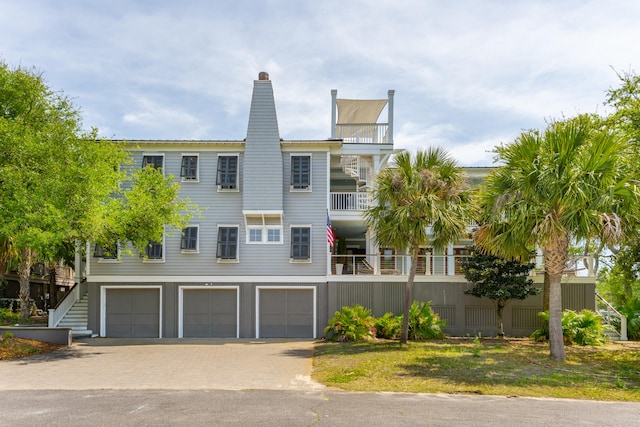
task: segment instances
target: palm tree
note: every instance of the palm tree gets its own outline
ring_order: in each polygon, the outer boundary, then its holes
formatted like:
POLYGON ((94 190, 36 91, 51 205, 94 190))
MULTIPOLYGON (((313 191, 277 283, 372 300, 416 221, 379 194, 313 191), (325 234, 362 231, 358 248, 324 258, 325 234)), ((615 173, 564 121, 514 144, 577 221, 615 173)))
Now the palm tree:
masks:
POLYGON ((471 198, 462 171, 443 149, 434 148, 423 151, 418 151, 413 158, 409 152, 402 152, 395 157, 390 167, 384 170, 377 176, 372 194, 375 203, 365 214, 367 223, 375 232, 375 239, 378 245, 408 250, 412 260, 405 291, 404 310, 401 338, 401 343, 407 343, 409 312, 412 301, 412 292, 420 246, 432 245, 436 250, 446 248, 447 244, 461 238, 471 217, 471 198))
POLYGON ((624 161, 626 146, 623 139, 599 126, 598 118, 582 115, 572 119, 551 122, 544 132, 534 131, 524 132, 511 143, 496 148, 498 159, 503 164, 489 175, 481 192, 480 200, 484 210, 484 224, 474 233, 477 247, 500 256, 528 257, 534 246, 542 250, 545 271, 549 280, 549 313, 550 355, 554 360, 565 361, 561 319, 562 311, 561 278, 569 256, 569 243, 598 236, 605 242, 616 242, 622 237, 625 213, 633 212, 633 206, 639 195, 635 184, 627 175, 624 161))

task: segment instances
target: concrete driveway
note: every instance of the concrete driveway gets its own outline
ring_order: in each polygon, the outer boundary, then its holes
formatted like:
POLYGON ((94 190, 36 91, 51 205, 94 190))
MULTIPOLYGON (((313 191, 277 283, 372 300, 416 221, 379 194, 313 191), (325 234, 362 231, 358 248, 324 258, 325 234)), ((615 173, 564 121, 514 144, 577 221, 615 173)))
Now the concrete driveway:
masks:
POLYGON ((320 390, 325 387, 311 380, 313 341, 278 340, 198 339, 122 339, 94 338, 78 340, 70 347, 47 354, 11 361, 0 361, 0 390, 80 390, 99 389, 238 390, 255 389, 278 390, 320 390))

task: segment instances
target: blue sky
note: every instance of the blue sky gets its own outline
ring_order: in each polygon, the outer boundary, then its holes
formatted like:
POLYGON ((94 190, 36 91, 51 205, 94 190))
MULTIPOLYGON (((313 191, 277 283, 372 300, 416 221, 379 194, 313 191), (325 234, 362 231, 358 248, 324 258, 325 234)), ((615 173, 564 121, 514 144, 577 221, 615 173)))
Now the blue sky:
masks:
POLYGON ((52 88, 63 91, 81 108, 85 127, 96 126, 104 137, 124 139, 244 139, 253 82, 261 71, 267 71, 273 83, 281 137, 288 139, 322 139, 330 136, 331 89, 338 89, 338 97, 362 99, 386 98, 388 89, 395 89, 395 146, 411 150, 429 146, 442 146, 467 167, 492 165, 491 147, 513 140, 523 129, 544 128, 546 120, 588 112, 607 113, 604 103, 607 89, 618 86, 617 72, 636 71, 640 66, 640 2, 612 0, 593 1, 439 0, 392 1, 306 0, 164 1, 0 0, 0 59, 12 66, 34 67, 41 71, 52 88))

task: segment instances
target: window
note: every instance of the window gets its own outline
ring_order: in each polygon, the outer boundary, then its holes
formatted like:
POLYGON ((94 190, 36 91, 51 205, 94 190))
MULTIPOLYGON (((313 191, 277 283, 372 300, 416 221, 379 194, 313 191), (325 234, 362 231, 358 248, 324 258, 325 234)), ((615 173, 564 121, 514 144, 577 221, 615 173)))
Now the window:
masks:
POLYGON ((183 182, 192 181, 198 181, 198 154, 182 154, 181 169, 180 175, 183 182))
POLYGON ((219 261, 230 260, 237 261, 238 250, 238 226, 221 226, 218 228, 217 251, 217 258, 219 261))
POLYGON ((267 231, 267 241, 270 242, 280 242, 281 240, 280 234, 280 229, 278 228, 268 228, 267 231))
POLYGON ((291 227, 291 259, 295 261, 310 261, 311 255, 311 227, 291 227))
POLYGON ((290 189, 293 191, 311 191, 311 155, 291 155, 291 178, 290 189))
POLYGON ((154 241, 150 241, 145 249, 146 259, 149 260, 156 261, 163 260, 163 243, 154 241))
POLYGON ((112 245, 102 246, 103 245, 96 244, 94 248, 94 258, 97 258, 101 260, 117 260, 119 257, 118 246, 117 242, 112 245))
POLYGON ((250 244, 282 244, 282 211, 242 211, 245 217, 246 235, 246 242, 250 244))
POLYGON ((160 154, 155 154, 151 155, 145 155, 143 156, 142 167, 151 166, 155 168, 162 169, 164 160, 164 155, 160 154))
POLYGON ((238 190, 237 180, 238 181, 238 155, 232 155, 230 156, 219 156, 218 159, 216 183, 219 190, 238 190))
POLYGON ((181 244, 181 249, 183 253, 194 253, 198 252, 198 226, 190 226, 182 229, 181 244))
POLYGON ((261 228, 249 228, 249 241, 252 242, 262 243, 262 233, 263 229, 261 228))

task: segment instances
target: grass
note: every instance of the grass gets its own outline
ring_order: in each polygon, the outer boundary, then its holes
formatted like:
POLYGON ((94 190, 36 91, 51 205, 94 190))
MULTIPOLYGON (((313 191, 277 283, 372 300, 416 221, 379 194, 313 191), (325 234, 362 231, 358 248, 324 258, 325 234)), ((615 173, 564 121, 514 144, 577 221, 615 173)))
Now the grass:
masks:
POLYGON ((640 342, 621 343, 612 342, 600 347, 566 346, 567 361, 563 363, 550 360, 548 344, 536 343, 526 339, 490 340, 446 339, 437 341, 415 342, 402 346, 397 342, 381 340, 363 343, 324 343, 316 345, 313 379, 328 386, 350 391, 382 391, 546 397, 622 401, 640 401, 640 342))
POLYGON ((14 337, 9 334, 4 335, 0 336, 0 360, 7 360, 25 357, 50 352, 65 346, 61 345, 33 340, 14 337))

